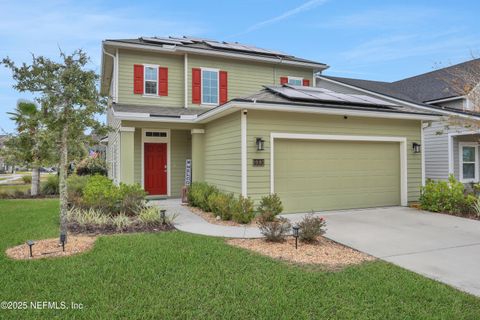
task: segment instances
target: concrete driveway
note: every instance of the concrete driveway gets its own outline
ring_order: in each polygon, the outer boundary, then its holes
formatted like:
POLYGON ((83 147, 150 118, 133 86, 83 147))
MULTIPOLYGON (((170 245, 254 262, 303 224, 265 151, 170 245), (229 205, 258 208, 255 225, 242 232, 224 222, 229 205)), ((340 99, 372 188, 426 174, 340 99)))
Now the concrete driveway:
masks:
MULTIPOLYGON (((403 207, 381 208, 339 211, 320 214, 327 219, 327 237, 333 240, 436 280, 443 282, 480 297, 480 221, 473 220, 440 214, 431 213, 403 207)), ((304 215, 298 214, 286 215, 292 222, 298 221, 304 215)))

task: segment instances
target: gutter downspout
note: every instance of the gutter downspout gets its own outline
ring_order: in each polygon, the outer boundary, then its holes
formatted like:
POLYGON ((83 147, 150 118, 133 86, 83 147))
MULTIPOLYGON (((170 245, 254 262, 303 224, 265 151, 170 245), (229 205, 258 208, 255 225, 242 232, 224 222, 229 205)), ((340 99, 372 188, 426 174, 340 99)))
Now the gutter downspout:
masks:
MULTIPOLYGON (((111 57, 113 61, 113 69, 112 76, 114 80, 115 84, 116 87, 117 85, 117 79, 116 74, 117 70, 117 60, 115 55, 109 53, 104 49, 106 48, 102 48, 103 53, 111 57)), ((115 87, 114 89, 114 94, 112 98, 116 102, 117 91, 115 87)), ((118 48, 117 51, 118 53, 118 48)))

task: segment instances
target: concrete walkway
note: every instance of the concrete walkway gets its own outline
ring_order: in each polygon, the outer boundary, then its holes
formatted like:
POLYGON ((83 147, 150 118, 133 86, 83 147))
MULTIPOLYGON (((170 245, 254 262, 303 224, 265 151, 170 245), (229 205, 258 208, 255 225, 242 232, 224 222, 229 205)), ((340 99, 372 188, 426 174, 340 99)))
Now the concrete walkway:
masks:
POLYGON ((236 238, 261 238, 262 236, 258 228, 254 227, 247 227, 225 226, 212 224, 192 212, 182 205, 179 199, 168 199, 164 200, 151 201, 156 204, 157 204, 161 207, 166 209, 168 214, 178 214, 177 218, 174 220, 174 224, 177 229, 185 232, 217 237, 236 238))

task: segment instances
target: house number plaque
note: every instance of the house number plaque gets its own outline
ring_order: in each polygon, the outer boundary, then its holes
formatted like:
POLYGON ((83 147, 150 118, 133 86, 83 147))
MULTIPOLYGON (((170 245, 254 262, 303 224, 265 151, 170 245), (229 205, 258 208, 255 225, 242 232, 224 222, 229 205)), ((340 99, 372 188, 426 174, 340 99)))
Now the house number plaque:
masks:
POLYGON ((264 167, 264 161, 266 160, 262 159, 253 159, 253 166, 256 167, 264 167))

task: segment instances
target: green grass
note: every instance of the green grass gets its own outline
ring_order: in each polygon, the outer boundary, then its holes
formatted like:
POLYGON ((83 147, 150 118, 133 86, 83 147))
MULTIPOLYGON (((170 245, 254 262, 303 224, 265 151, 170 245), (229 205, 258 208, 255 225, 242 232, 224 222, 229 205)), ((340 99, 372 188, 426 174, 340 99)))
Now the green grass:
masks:
POLYGON ((345 269, 339 272, 326 272, 287 264, 228 246, 220 239, 175 232, 152 234, 137 234, 100 237, 92 251, 74 257, 29 261, 14 261, 6 258, 4 252, 7 247, 20 244, 29 239, 51 238, 58 235, 58 200, 0 200, 0 301, 61 301, 83 303, 84 310, 0 310, 0 318, 26 319, 30 318, 127 319, 300 319, 478 319, 480 314, 480 300, 449 287, 384 262, 373 262, 345 269))
POLYGON ((9 193, 14 193, 16 190, 25 192, 29 190, 31 185, 29 184, 20 184, 16 185, 0 185, 0 193, 4 193, 2 192, 9 193))

